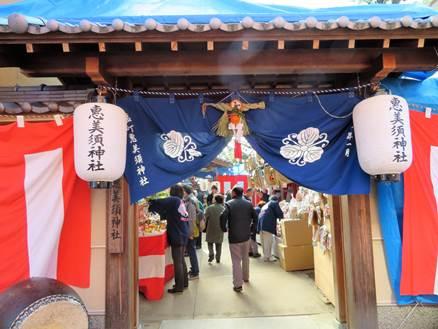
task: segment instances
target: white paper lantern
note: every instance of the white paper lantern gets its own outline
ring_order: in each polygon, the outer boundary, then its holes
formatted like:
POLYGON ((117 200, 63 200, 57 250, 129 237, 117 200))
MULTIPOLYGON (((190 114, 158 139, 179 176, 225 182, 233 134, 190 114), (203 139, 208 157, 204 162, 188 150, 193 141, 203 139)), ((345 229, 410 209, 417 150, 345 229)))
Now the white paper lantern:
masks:
POLYGON ((399 174, 408 169, 412 162, 412 151, 411 136, 408 105, 405 99, 401 97, 393 95, 379 95, 364 100, 355 106, 353 113, 354 133, 356 141, 359 162, 362 169, 370 175, 384 175, 399 174))
POLYGON ((127 132, 127 125, 128 115, 119 107, 111 104, 103 103, 86 103, 77 107, 74 112, 74 156, 76 173, 81 179, 91 182, 111 182, 116 180, 122 176, 125 170, 126 156, 127 132))

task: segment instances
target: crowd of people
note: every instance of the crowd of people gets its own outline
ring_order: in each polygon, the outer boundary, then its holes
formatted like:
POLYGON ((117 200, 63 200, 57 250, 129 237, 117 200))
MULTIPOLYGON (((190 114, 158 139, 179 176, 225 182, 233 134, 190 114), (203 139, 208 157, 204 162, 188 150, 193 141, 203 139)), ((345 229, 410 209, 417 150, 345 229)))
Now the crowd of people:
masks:
POLYGON ((254 207, 252 201, 254 191, 250 188, 245 191, 240 187, 236 186, 225 196, 221 194, 216 186, 211 186, 211 192, 203 197, 197 196, 192 186, 178 184, 170 187, 170 197, 149 201, 149 211, 158 213, 162 219, 167 219, 167 233, 173 259, 175 275, 175 283, 172 289, 168 289, 168 293, 182 293, 188 286, 190 280, 195 280, 199 278, 200 268, 196 249, 201 249, 202 233, 206 234, 205 239, 208 245, 208 263, 221 263, 222 247, 225 232, 227 232, 232 263, 233 281, 233 289, 237 292, 242 292, 244 283, 249 282, 250 266, 250 257, 258 258, 262 256, 258 251, 257 234, 260 234, 263 251, 263 260, 267 262, 277 261, 272 252, 273 238, 276 234, 277 219, 283 219, 283 213, 279 205, 281 195, 280 190, 275 190, 269 199, 265 194, 261 195, 261 201, 254 207), (189 256, 190 270, 188 271, 184 256, 189 256))

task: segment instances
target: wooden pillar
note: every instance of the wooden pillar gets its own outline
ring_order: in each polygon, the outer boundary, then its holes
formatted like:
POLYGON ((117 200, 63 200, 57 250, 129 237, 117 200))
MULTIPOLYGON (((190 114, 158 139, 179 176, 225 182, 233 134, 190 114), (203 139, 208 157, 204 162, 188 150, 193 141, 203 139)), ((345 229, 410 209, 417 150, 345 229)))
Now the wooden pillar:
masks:
POLYGON ((107 243, 106 266, 106 292, 105 315, 105 329, 132 329, 137 328, 137 301, 138 295, 136 269, 137 256, 135 253, 137 241, 137 231, 136 222, 133 217, 133 206, 129 205, 128 185, 124 179, 120 179, 114 183, 114 186, 108 190, 107 197, 107 243))
POLYGON ((336 319, 342 324, 346 323, 347 319, 346 308, 345 274, 344 263, 344 249, 342 233, 342 209, 340 196, 332 196, 332 206, 333 214, 331 235, 332 233, 333 249, 332 255, 333 259, 333 263, 335 302, 335 311, 336 319))
POLYGON ((347 321, 349 329, 373 329, 378 328, 374 269, 371 228, 370 207, 369 195, 350 195, 347 197, 342 197, 343 201, 342 221, 346 291, 347 321))

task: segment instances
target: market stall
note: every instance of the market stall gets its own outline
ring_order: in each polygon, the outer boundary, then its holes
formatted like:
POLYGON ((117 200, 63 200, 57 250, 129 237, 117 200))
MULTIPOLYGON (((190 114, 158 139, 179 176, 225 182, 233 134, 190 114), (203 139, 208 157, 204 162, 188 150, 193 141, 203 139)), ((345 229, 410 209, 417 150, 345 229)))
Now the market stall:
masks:
POLYGON ((139 291, 149 300, 160 300, 163 296, 166 283, 174 277, 174 269, 171 254, 171 250, 167 240, 166 223, 153 215, 141 213, 143 214, 140 219, 139 224, 139 291))

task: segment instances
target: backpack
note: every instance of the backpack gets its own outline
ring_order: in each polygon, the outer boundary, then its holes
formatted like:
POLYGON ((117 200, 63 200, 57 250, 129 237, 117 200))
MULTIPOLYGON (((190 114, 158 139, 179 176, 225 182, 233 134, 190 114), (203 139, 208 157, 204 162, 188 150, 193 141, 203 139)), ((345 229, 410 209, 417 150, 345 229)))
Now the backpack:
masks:
POLYGON ((185 205, 182 199, 180 202, 180 204, 178 210, 179 214, 181 215, 180 220, 184 222, 188 222, 189 220, 189 218, 187 210, 185 205))
POLYGON ((199 210, 197 210, 197 220, 196 220, 199 227, 199 230, 202 232, 204 232, 206 228, 206 225, 205 216, 203 212, 199 210))

